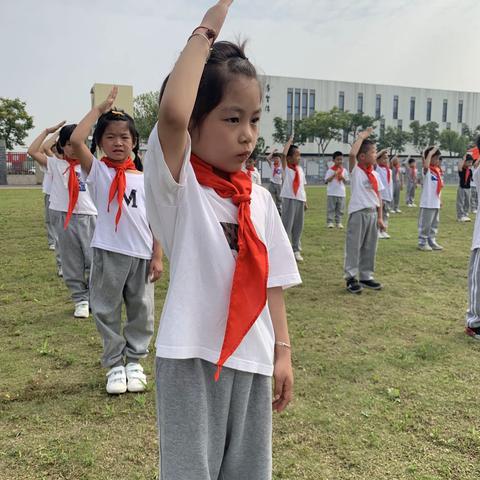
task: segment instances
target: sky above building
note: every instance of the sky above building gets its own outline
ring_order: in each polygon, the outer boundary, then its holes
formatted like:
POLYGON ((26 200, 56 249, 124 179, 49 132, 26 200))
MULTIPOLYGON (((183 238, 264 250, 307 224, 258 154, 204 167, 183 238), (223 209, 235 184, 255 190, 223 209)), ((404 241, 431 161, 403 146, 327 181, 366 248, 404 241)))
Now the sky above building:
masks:
MULTIPOLYGON (((248 40, 247 54, 262 74, 457 90, 480 91, 480 68, 476 22, 480 9, 480 2, 473 0, 396 0, 385 2, 374 0, 235 0, 219 38, 248 40)), ((21 99, 27 103, 27 110, 34 118, 35 127, 29 137, 28 142, 44 128, 60 121, 78 122, 90 107, 90 89, 95 82, 133 85, 134 95, 158 89, 163 79, 170 70, 193 28, 200 24, 203 14, 213 2, 202 0, 43 0, 0 0, 0 17, 2 21, 0 32, 0 96, 21 99)))

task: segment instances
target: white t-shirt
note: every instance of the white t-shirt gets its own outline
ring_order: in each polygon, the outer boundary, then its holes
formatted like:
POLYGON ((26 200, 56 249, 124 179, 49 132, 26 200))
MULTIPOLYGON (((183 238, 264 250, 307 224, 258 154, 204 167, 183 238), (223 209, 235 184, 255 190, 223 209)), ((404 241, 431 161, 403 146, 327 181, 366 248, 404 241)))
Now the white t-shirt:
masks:
MULTIPOLYGON (((228 235, 238 229, 237 221, 238 209, 231 200, 222 198, 212 189, 199 185, 189 159, 191 150, 189 138, 178 184, 173 178, 165 162, 155 126, 149 138, 148 149, 144 160, 147 213, 155 237, 159 239, 170 262, 170 283, 160 322, 156 344, 157 356, 177 359, 200 358, 213 363, 217 363, 223 342, 235 263, 234 247, 236 242, 228 235)), ((269 255, 269 273, 267 287, 288 287, 302 283, 289 241, 270 193, 263 188, 253 184, 250 204, 252 220, 259 237, 265 244, 269 255)), ((270 376, 273 372, 274 332, 267 304, 237 349, 225 363, 226 367, 270 376)))
MULTIPOLYGON (((261 177, 260 173, 256 167, 254 167, 254 170, 250 172, 250 175, 249 175, 252 180, 252 182, 258 185, 262 185, 261 177)), ((245 168, 244 170, 247 175, 249 174, 249 171, 245 168)))
MULTIPOLYGON (((376 208, 380 206, 380 202, 378 197, 370 183, 370 182, 366 173, 356 165, 355 166, 350 175, 351 195, 348 210, 349 214, 368 208, 376 208)), ((377 179, 379 192, 380 194, 384 188, 384 186, 377 172, 373 169, 373 173, 377 179)))
POLYGON ((275 184, 281 185, 283 180, 283 176, 282 169, 281 165, 275 166, 273 162, 272 161, 271 168, 271 182, 275 184))
POLYGON ((93 157, 92 167, 86 179, 93 200, 98 211, 98 216, 91 246, 102 249, 130 256, 149 260, 152 256, 153 237, 147 221, 145 196, 144 179, 143 173, 134 174, 126 171, 126 188, 123 201, 122 212, 116 232, 115 228, 115 219, 118 208, 116 195, 112 201, 108 212, 108 200, 110 187, 115 174, 115 169, 107 167, 105 163, 93 157))
POLYGON ((42 171, 44 175, 42 183, 42 192, 45 194, 50 195, 51 189, 52 180, 53 180, 52 174, 48 169, 48 167, 40 166, 40 170, 42 171))
POLYGON ((423 173, 424 171, 422 167, 423 181, 422 190, 420 200, 420 208, 440 208, 441 201, 439 195, 437 195, 437 186, 438 182, 436 176, 427 169, 427 173, 423 173))
POLYGON ((472 167, 472 176, 470 184, 471 187, 476 187, 477 184, 475 180, 475 176, 474 174, 476 170, 478 170, 479 167, 476 168, 472 167))
POLYGON ((387 200, 385 201, 391 202, 393 198, 393 181, 392 183, 393 176, 393 172, 389 167, 385 168, 377 164, 375 171, 379 174, 381 181, 385 188, 381 192, 381 196, 382 200, 387 200), (390 173, 390 183, 388 180, 388 175, 387 168, 390 173))
MULTIPOLYGON (((67 161, 56 157, 48 157, 48 169, 52 175, 52 179, 50 195, 50 209, 57 211, 68 212, 69 196, 68 188, 69 170, 69 165, 67 161)), ((73 211, 74 214, 78 214, 97 215, 97 211, 89 193, 88 187, 81 176, 81 168, 78 164, 75 169, 79 184, 80 189, 77 203, 73 211)))
MULTIPOLYGON (((345 182, 337 180, 336 176, 337 172, 330 167, 327 171, 325 175, 325 181, 332 177, 335 177, 332 181, 327 184, 327 196, 342 197, 346 197, 346 193, 345 182)), ((342 174, 346 181, 349 181, 349 176, 348 171, 344 166, 342 174)))
POLYGON ((299 171, 300 179, 300 183, 296 196, 293 190, 293 183, 295 176, 295 171, 287 166, 284 171, 284 179, 280 196, 284 198, 296 199, 305 202, 307 201, 305 188, 306 180, 305 175, 302 167, 299 164, 297 167, 299 171))
MULTIPOLYGON (((476 217, 473 235, 472 245, 471 249, 473 250, 477 248, 480 248, 480 214, 476 216, 476 217)), ((480 185, 480 168, 474 168, 473 170, 472 181, 475 181, 476 185, 480 185)))

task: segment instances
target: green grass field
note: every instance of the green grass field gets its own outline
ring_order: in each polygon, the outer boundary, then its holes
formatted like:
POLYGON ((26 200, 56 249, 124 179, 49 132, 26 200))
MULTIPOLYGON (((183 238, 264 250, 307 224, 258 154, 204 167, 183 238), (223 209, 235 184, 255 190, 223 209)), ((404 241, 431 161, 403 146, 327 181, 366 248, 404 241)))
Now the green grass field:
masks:
MULTIPOLYGON (((473 225, 455 222, 455 188, 446 188, 438 238, 444 252, 421 252, 416 249, 416 209, 403 208, 404 213, 390 217, 391 240, 379 241, 376 278, 384 283, 385 290, 353 296, 345 292, 342 277, 344 232, 325 228, 325 188, 311 187, 303 243, 305 263, 300 266, 304 284, 286 293, 296 375, 295 400, 286 413, 274 417, 274 478, 291 480, 396 479, 428 480, 480 479, 480 427, 475 404, 480 388, 480 376, 475 367, 480 351, 480 346, 463 333, 468 264, 473 225)), ((68 293, 62 281, 56 277, 53 253, 48 250, 43 222, 43 200, 41 190, 0 190, 0 479, 156 479, 158 462, 154 386, 146 394, 109 397, 104 392, 105 371, 100 368, 101 343, 92 320, 74 320, 68 293)), ((156 286, 157 323, 167 283, 167 276, 156 286)), ((145 363, 146 371, 152 379, 154 350, 145 363)))

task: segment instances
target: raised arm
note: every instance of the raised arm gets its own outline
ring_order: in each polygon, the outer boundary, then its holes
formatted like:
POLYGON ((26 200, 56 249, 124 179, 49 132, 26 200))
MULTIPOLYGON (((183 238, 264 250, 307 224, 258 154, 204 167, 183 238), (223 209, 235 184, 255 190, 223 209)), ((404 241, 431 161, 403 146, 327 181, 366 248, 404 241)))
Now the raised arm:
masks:
POLYGON ((178 181, 186 146, 188 129, 202 75, 211 47, 211 42, 208 37, 208 33, 211 29, 218 36, 233 0, 220 0, 217 4, 209 9, 201 22, 201 26, 194 31, 195 35, 191 36, 176 63, 169 77, 159 106, 157 127, 159 139, 166 162, 174 179, 178 181))
POLYGON ((426 174, 430 166, 431 160, 434 155, 437 151, 438 150, 437 147, 433 147, 428 153, 425 157, 425 153, 426 149, 423 153, 423 173, 426 174))
POLYGON ((349 156, 349 172, 352 172, 353 168, 355 167, 357 162, 356 158, 361 146, 366 139, 373 133, 373 129, 374 128, 370 127, 365 130, 359 133, 357 138, 353 144, 350 151, 349 156))
POLYGON ((28 149, 27 153, 38 163, 42 166, 46 168, 48 162, 46 153, 44 151, 44 143, 48 135, 54 133, 62 127, 65 123, 67 122, 63 121, 58 124, 52 127, 50 127, 42 131, 38 136, 32 143, 28 149))
POLYGON ((107 112, 112 108, 118 92, 118 87, 114 86, 105 101, 98 106, 94 106, 90 111, 80 122, 72 133, 70 140, 75 156, 79 161, 83 170, 88 173, 90 172, 93 161, 93 156, 89 149, 85 143, 90 133, 93 126, 101 115, 107 112))
POLYGON ((275 153, 279 150, 275 149, 273 151, 269 153, 269 154, 266 158, 266 160, 270 167, 272 167, 272 158, 275 153))
POLYGON ((43 143, 42 148, 44 152, 47 156, 53 157, 54 155, 52 148, 58 140, 59 132, 57 131, 56 133, 49 138, 43 143))
POLYGON ((460 172, 462 171, 466 161, 466 154, 460 161, 459 159, 458 166, 458 171, 460 172))
POLYGON ((282 166, 283 172, 285 172, 287 167, 287 158, 288 152, 290 148, 293 143, 294 135, 292 134, 289 139, 286 143, 283 150, 282 155, 282 166))

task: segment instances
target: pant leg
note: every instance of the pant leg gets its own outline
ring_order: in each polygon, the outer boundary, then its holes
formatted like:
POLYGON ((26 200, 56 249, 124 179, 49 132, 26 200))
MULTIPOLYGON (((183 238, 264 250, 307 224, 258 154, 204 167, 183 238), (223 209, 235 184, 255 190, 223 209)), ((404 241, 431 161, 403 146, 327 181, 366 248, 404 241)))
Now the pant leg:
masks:
POLYGON ((360 251, 364 236, 364 228, 362 214, 361 210, 350 214, 347 223, 345 246, 345 258, 344 267, 345 279, 347 279, 358 276, 359 272, 360 251))
POLYGON ((378 238, 377 225, 377 212, 363 213, 364 229, 365 230, 363 241, 360 249, 359 262, 359 280, 372 280, 375 268, 375 262, 378 238))
POLYGON ((129 274, 133 257, 100 249, 94 247, 90 283, 90 304, 97 328, 102 338, 103 344, 102 366, 108 368, 113 366, 122 361, 126 345, 126 341, 122 331, 122 323, 121 314, 122 308, 123 290, 129 274))
POLYGON ((45 223, 47 234, 48 245, 51 246, 51 245, 55 245, 55 230, 50 218, 50 210, 49 206, 50 200, 50 195, 45 193, 44 198, 44 205, 45 223))
POLYGON ((420 208, 419 215, 418 225, 418 229, 419 233, 418 240, 419 245, 426 245, 431 234, 431 226, 433 219, 435 209, 427 208, 420 208))
POLYGON ((471 205, 471 211, 476 211, 478 208, 478 194, 477 187, 475 186, 471 186, 471 202, 470 207, 471 205))
POLYGON ((465 190, 460 187, 457 188, 456 203, 457 219, 460 219, 465 216, 464 205, 464 191, 465 190))
POLYGON ((143 259, 135 258, 132 262, 132 267, 127 279, 123 292, 123 296, 126 307, 126 314, 127 318, 123 333, 126 343, 124 354, 127 359, 137 359, 145 358, 149 352, 148 348, 154 332, 154 284, 148 280, 148 274, 150 261, 143 259))
POLYGON ((412 194, 411 192, 412 203, 415 203, 415 197, 417 185, 416 182, 413 182, 412 185, 412 194))
POLYGON ((301 251, 301 236, 303 231, 304 223, 304 211, 305 203, 298 200, 294 200, 295 204, 295 211, 294 220, 292 228, 292 247, 294 252, 298 252, 301 251))
POLYGON ((49 213, 50 223, 52 229, 54 233, 55 243, 55 258, 57 266, 57 270, 61 268, 61 262, 60 245, 58 239, 58 235, 59 229, 63 229, 63 225, 61 222, 61 212, 55 211, 49 209, 49 213))
POLYGON ((476 248, 471 253, 468 277, 468 293, 469 297, 468 304, 468 309, 466 315, 466 326, 476 328, 480 326, 480 292, 479 288, 480 284, 480 249, 476 248))
POLYGON ((413 203, 413 194, 412 196, 413 188, 413 184, 411 181, 407 181, 406 192, 406 204, 408 205, 412 203, 413 203))
POLYGON ((345 197, 336 197, 335 212, 335 222, 337 225, 341 223, 343 219, 345 204, 345 197))
POLYGON ((465 195, 464 207, 465 215, 469 215, 468 214, 470 210, 471 200, 471 189, 465 189, 464 195, 465 195))
POLYGON ((281 185, 270 182, 269 187, 268 189, 271 194, 280 215, 282 214, 282 199, 280 196, 281 189, 281 185))
POLYGON ((394 184, 393 195, 393 203, 392 208, 393 210, 397 210, 399 209, 400 199, 400 183, 396 183, 394 184))
POLYGON ((335 213, 336 201, 336 197, 331 196, 327 196, 327 224, 335 222, 334 221, 335 213))
POLYGON ((385 200, 382 200, 382 215, 383 221, 386 227, 388 227, 389 216, 390 208, 390 202, 385 200))
POLYGON ((282 198, 282 222, 288 236, 291 242, 292 235, 292 231, 295 213, 294 209, 295 203, 294 205, 295 200, 287 198, 282 198))
POLYGON ((433 211, 431 215, 430 231, 428 239, 428 244, 433 245, 436 241, 436 237, 438 232, 438 228, 440 217, 440 209, 430 209, 433 210, 433 211))

